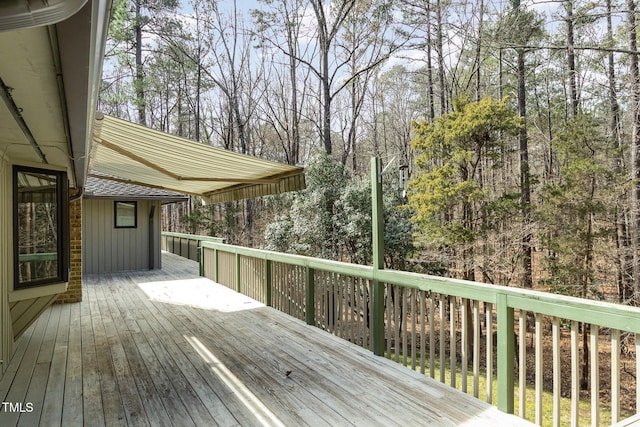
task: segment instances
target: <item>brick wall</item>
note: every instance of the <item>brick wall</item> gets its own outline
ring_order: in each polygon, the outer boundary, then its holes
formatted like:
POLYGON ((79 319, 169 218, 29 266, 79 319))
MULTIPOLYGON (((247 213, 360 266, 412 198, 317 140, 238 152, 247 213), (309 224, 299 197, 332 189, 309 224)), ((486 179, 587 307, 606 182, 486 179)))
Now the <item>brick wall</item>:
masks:
MULTIPOLYGON (((82 198, 78 198, 70 202, 69 208, 70 222, 70 271, 68 288, 66 292, 58 296, 56 303, 72 303, 82 301, 82 198)), ((71 191, 69 197, 74 197, 79 193, 71 191)))

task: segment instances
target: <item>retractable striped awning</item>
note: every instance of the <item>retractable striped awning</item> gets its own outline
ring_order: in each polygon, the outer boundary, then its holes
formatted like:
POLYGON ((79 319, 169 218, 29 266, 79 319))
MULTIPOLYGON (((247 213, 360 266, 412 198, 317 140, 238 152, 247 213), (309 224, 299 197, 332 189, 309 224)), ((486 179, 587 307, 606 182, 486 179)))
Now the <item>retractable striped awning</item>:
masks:
POLYGON ((268 161, 198 143, 103 114, 97 113, 93 141, 89 162, 89 175, 121 182, 169 190, 203 197, 208 203, 217 203, 305 189, 303 168, 268 161))

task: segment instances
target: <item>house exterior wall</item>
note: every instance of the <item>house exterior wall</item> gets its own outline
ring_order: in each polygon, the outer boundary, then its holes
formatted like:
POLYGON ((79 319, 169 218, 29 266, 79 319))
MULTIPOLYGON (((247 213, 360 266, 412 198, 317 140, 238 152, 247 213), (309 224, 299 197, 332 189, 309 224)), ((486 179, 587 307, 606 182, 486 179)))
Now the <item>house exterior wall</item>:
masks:
POLYGON ((0 365, 0 376, 6 369, 9 360, 13 351, 13 338, 12 325, 9 308, 8 297, 9 290, 13 288, 13 250, 12 209, 11 166, 5 159, 0 159, 0 358, 3 362, 0 365))
MULTIPOLYGON (((147 200, 137 200, 137 228, 114 228, 114 200, 106 199, 84 199, 83 204, 83 273, 97 273, 134 270, 145 270, 150 268, 150 242, 149 229, 150 223, 149 216, 154 202, 147 200)), ((151 244, 154 260, 153 264, 154 268, 160 268, 160 207, 156 206, 153 217, 153 238, 151 244)))

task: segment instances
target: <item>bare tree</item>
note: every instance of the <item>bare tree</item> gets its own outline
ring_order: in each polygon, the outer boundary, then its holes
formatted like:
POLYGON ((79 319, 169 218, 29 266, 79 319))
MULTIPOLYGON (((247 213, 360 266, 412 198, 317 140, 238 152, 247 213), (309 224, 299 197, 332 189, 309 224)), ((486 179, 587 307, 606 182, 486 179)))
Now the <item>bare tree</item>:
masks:
POLYGON ((629 62, 631 82, 632 104, 631 103, 633 121, 632 128, 631 155, 631 163, 630 168, 632 181, 631 198, 631 212, 633 260, 634 304, 640 303, 640 72, 638 62, 637 42, 636 19, 636 2, 633 0, 627 0, 627 28, 629 40, 629 62))

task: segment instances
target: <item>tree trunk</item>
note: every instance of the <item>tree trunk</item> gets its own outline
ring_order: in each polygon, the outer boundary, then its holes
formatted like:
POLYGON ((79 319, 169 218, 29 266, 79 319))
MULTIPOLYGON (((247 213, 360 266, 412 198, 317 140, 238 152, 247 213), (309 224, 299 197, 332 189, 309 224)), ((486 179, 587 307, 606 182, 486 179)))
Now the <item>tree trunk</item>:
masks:
POLYGON ((318 25, 318 32, 320 68, 319 76, 322 101, 321 112, 321 138, 327 155, 332 153, 331 131, 330 123, 331 117, 331 100, 330 85, 329 62, 329 53, 330 43, 326 19, 323 8, 324 6, 321 1, 312 2, 318 25))
POLYGON ((476 46, 476 56, 475 60, 476 66, 476 101, 480 102, 481 96, 481 71, 481 56, 482 34, 483 28, 484 6, 484 0, 480 0, 479 9, 478 32, 478 38, 476 46))
POLYGON ((532 250, 531 246, 532 234, 530 228, 530 202, 531 198, 530 177, 528 153, 528 142, 526 124, 526 103, 525 80, 525 53, 524 49, 518 49, 517 54, 518 97, 518 112, 523 121, 523 125, 520 130, 519 135, 520 163, 520 176, 521 198, 523 220, 522 239, 522 246, 523 288, 533 288, 532 271, 532 250))
POLYGON ((146 111, 144 85, 144 77, 142 59, 142 25, 141 4, 141 0, 136 1, 135 32, 135 65, 136 71, 135 84, 136 98, 138 113, 138 118, 139 124, 146 126, 146 111))
POLYGON ((436 6, 437 34, 438 63, 438 73, 440 88, 440 116, 446 113, 447 109, 446 107, 445 88, 444 65, 443 40, 443 36, 442 5, 441 0, 437 0, 436 6))
POLYGON ((640 288, 640 72, 638 66, 637 37, 636 28, 636 19, 635 15, 636 4, 634 0, 627 0, 627 12, 629 40, 629 54, 633 113, 633 125, 631 147, 631 178, 633 182, 633 186, 631 190, 631 205, 630 209, 632 236, 633 264, 633 288, 634 290, 633 301, 634 306, 639 304, 640 288))
MULTIPOLYGON (((591 273, 593 261, 594 242, 593 221, 593 214, 589 212, 587 219, 587 236, 585 246, 583 282, 582 286, 581 297, 586 299, 588 297, 589 285, 591 281, 591 273)), ((589 386, 589 341, 587 331, 587 325, 582 323, 583 352, 583 356, 581 373, 580 388, 583 390, 587 390, 589 386)), ((591 178, 590 202, 594 201, 596 189, 596 178, 591 178)))
POLYGON ((569 89, 571 117, 576 117, 578 112, 578 101, 575 62, 574 39, 573 6, 573 0, 569 0, 565 3, 567 27, 567 55, 569 78, 569 89))
POLYGON ((431 0, 426 0, 426 6, 427 10, 426 11, 427 18, 426 29, 426 33, 427 41, 426 39, 427 57, 427 76, 428 82, 429 104, 429 114, 430 122, 433 122, 435 118, 435 109, 433 73, 432 54, 431 25, 430 21, 431 15, 431 0))
MULTIPOLYGON (((289 155, 288 162, 292 165, 297 165, 299 162, 299 157, 300 135, 299 130, 300 114, 298 110, 297 77, 297 61, 293 55, 289 55, 289 72, 291 83, 291 115, 291 132, 289 144, 289 155)), ((288 41, 290 50, 294 53, 297 45, 297 38, 294 37, 290 28, 288 31, 288 41)))
POLYGON ((200 137, 200 123, 201 119, 200 114, 201 101, 200 103, 202 81, 201 76, 202 78, 202 69, 200 61, 200 47, 199 52, 197 68, 196 94, 195 117, 195 139, 197 142, 201 142, 200 137))
MULTIPOLYGON (((354 80, 351 85, 351 116, 352 114, 348 139, 349 139, 348 147, 350 148, 352 157, 352 170, 355 176, 357 169, 357 154, 356 150, 357 138, 357 119, 359 112, 357 85, 358 80, 354 80)), ((352 58, 351 70, 352 74, 356 72, 356 58, 355 54, 352 58)))
MULTIPOLYGON (((632 294, 632 287, 631 278, 633 274, 633 262, 628 234, 625 210, 625 203, 623 202, 615 207, 616 241, 618 252, 618 300, 623 304, 632 294)), ((611 114, 610 129, 613 151, 617 153, 620 152, 621 145, 620 136, 620 110, 617 98, 614 52, 610 51, 607 59, 608 71, 609 97, 611 114)), ((606 0, 607 28, 607 38, 609 42, 613 40, 612 9, 611 0, 606 0)), ((613 160, 613 169, 615 174, 622 174, 622 153, 613 160)))

